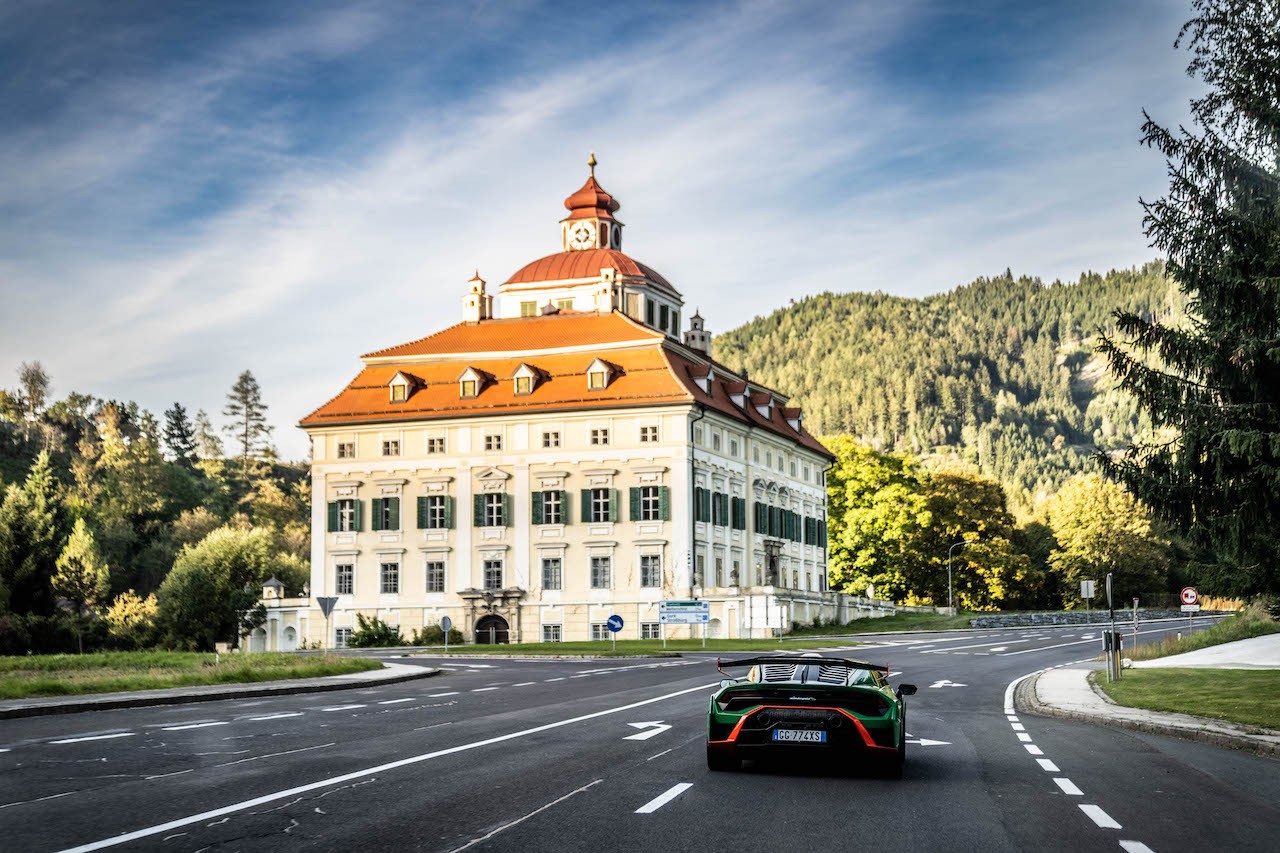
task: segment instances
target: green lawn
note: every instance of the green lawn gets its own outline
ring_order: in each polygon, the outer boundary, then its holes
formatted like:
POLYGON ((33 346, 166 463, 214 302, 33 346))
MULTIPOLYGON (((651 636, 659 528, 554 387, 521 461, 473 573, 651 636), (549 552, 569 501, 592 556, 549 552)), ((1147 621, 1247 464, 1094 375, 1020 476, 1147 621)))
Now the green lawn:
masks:
MULTIPOLYGON (((470 655, 588 656, 592 657, 662 655, 664 651, 662 640, 619 640, 615 652, 610 641, 565 642, 559 643, 486 644, 450 645, 449 654, 470 655)), ((705 648, 701 640, 667 640, 666 652, 699 651, 725 652, 794 649, 796 644, 790 642, 784 643, 776 639, 708 639, 705 648)), ((823 646, 846 645, 853 649, 859 644, 852 641, 823 642, 823 646)), ((422 654, 436 656, 443 652, 442 647, 422 654)))
POLYGON ((138 652, 114 652, 79 655, 53 655, 0 657, 0 699, 74 695, 200 685, 257 682, 334 675, 382 668, 382 663, 375 660, 330 655, 307 657, 276 653, 223 655, 216 664, 214 654, 150 651, 138 652))
POLYGON ((786 636, 791 638, 815 635, 828 636, 843 634, 887 632, 892 631, 966 629, 970 627, 970 619, 977 613, 961 611, 955 616, 924 613, 899 613, 888 617, 856 619, 845 625, 802 626, 786 636))
POLYGON ((1120 681, 1108 683, 1098 678, 1098 684, 1118 704, 1155 711, 1176 712, 1280 730, 1280 670, 1232 670, 1161 668, 1151 669, 1125 670, 1120 681))

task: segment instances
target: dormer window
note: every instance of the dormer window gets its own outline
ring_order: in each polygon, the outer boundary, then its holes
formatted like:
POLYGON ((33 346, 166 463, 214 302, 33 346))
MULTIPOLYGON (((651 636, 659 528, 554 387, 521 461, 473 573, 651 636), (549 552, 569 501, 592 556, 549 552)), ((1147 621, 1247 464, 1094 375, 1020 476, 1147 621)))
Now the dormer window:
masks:
POLYGON ((388 383, 390 401, 394 403, 405 403, 411 394, 420 384, 418 378, 403 372, 397 372, 388 383))
POLYGON ((542 377, 539 371, 528 364, 522 362, 513 374, 514 393, 519 396, 532 394, 542 377))
POLYGON ((612 380, 615 368, 609 363, 597 358, 587 368, 588 390, 604 390, 612 380))
POLYGON ((461 396, 464 398, 472 398, 476 397, 478 393, 477 388, 478 383, 475 379, 469 380, 465 379, 461 381, 461 396))
POLYGON ((465 399, 476 398, 485 385, 487 376, 475 368, 469 366, 458 379, 460 390, 460 396, 465 399))

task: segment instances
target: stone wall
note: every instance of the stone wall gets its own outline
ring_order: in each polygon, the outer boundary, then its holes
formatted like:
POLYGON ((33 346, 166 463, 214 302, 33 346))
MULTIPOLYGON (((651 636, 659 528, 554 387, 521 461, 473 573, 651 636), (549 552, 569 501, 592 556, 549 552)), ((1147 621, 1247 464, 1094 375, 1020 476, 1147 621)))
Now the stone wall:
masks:
MULTIPOLYGON (((1106 610, 994 614, 973 617, 970 624, 976 628, 1023 627, 1099 624, 1109 621, 1106 610)), ((1186 614, 1170 609, 1149 609, 1139 608, 1138 613, 1139 621, 1176 618, 1186 618, 1186 614)), ((1116 610, 1116 625, 1131 625, 1133 621, 1133 610, 1116 610)), ((1197 616, 1226 615, 1228 611, 1200 611, 1197 616)))

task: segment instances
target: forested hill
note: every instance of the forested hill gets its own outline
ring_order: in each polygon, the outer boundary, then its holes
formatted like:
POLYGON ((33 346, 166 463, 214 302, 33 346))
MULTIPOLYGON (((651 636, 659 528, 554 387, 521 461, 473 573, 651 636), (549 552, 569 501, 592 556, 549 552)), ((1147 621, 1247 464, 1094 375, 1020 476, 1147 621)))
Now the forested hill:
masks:
POLYGON ((751 378, 788 394, 804 409, 807 429, 817 434, 851 433, 877 449, 907 452, 923 457, 959 454, 1005 484, 1014 510, 1025 514, 1054 492, 1066 477, 1088 467, 1093 449, 1121 447, 1144 423, 1131 398, 1112 390, 1101 361, 1092 354, 1097 330, 1113 328, 1112 314, 1117 308, 1155 317, 1184 313, 1180 293, 1165 279, 1163 262, 1151 262, 1138 269, 1083 274, 1077 282, 1045 285, 1036 279, 1006 275, 980 279, 947 293, 916 300, 877 293, 822 293, 715 337, 715 358, 733 368, 748 368, 751 378))

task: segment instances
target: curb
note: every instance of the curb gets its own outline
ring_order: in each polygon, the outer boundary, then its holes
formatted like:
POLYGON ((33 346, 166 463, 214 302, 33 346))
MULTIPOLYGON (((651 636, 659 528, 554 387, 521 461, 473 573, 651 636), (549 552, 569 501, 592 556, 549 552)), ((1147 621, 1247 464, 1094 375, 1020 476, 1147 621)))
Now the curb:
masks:
MULTIPOLYGON (((85 696, 82 701, 74 701, 17 707, 0 708, 0 719, 8 719, 144 707, 204 702, 253 697, 329 692, 372 686, 395 684, 440 675, 441 669, 422 668, 421 672, 407 673, 388 677, 317 684, 278 682, 268 682, 257 685, 234 685, 240 689, 203 693, 183 693, 187 688, 172 688, 170 692, 158 695, 138 696, 123 695, 118 697, 95 699, 93 694, 85 696)), ((97 694, 98 697, 112 694, 97 694)))
MULTIPOLYGON (((1260 740, 1243 730, 1238 734, 1210 730, 1202 726, 1236 725, 1224 721, 1187 715, 1145 711, 1151 720, 1139 720, 1106 714, 1069 711, 1054 706, 1042 704, 1036 694, 1035 687, 1043 671, 1021 681, 1015 689, 1014 699, 1016 708, 1021 712, 1080 721, 1093 724, 1173 737, 1250 753, 1274 759, 1280 759, 1280 744, 1260 740)), ((1090 679, 1090 688, 1110 706, 1117 705, 1090 679)))

